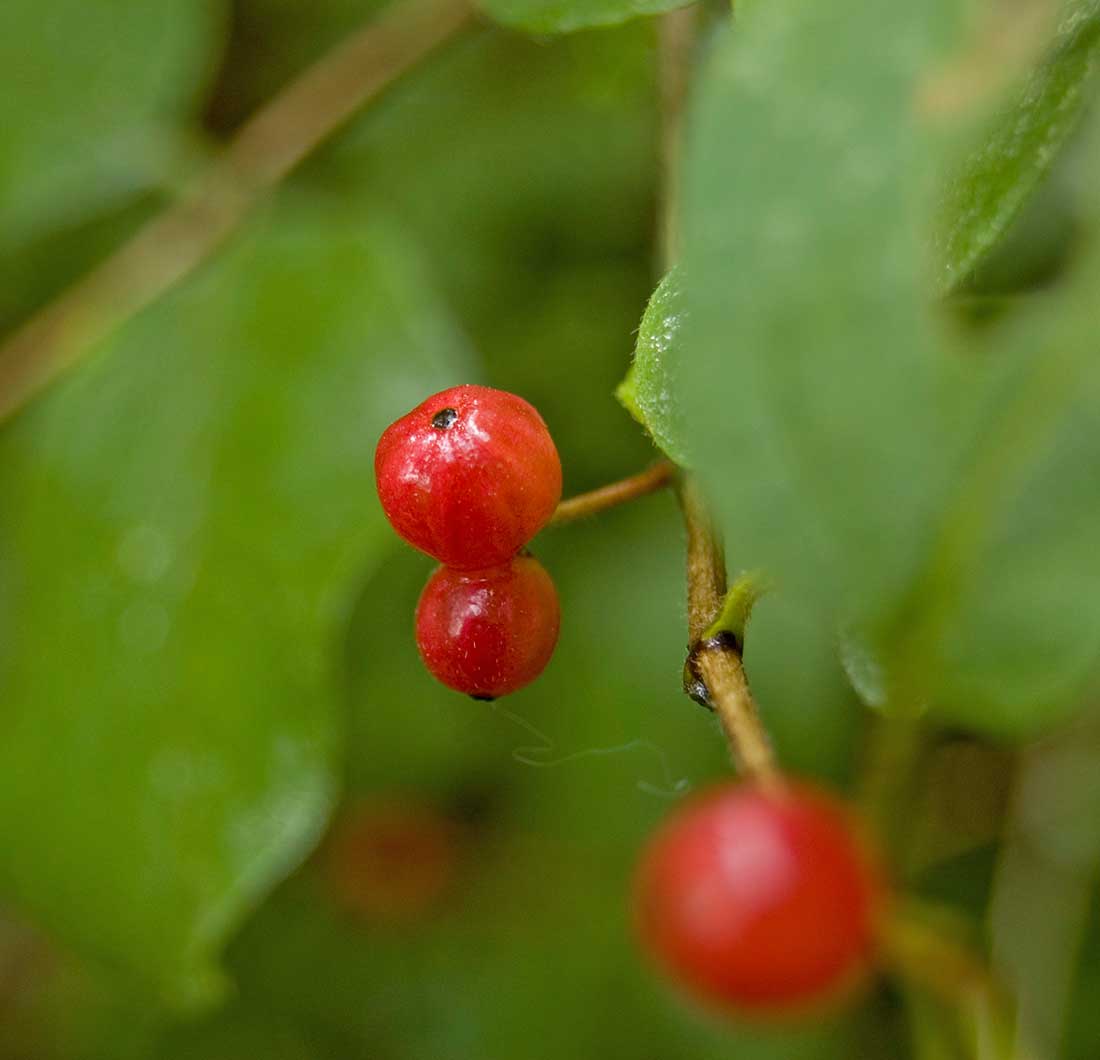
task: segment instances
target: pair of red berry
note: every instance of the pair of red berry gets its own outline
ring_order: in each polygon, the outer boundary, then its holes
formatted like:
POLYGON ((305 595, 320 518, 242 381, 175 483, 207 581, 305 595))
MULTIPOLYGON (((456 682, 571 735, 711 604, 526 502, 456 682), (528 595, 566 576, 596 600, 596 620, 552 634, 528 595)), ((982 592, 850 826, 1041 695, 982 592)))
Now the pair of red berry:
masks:
POLYGON ((418 648, 429 671, 445 685, 479 699, 492 699, 522 688, 541 673, 554 651, 561 616, 554 584, 543 567, 522 549, 551 518, 561 496, 562 475, 558 453, 544 421, 530 404, 512 393, 466 384, 436 394, 388 427, 380 439, 375 456, 376 485, 385 514, 399 536, 444 564, 433 573, 418 602, 415 625, 418 648))

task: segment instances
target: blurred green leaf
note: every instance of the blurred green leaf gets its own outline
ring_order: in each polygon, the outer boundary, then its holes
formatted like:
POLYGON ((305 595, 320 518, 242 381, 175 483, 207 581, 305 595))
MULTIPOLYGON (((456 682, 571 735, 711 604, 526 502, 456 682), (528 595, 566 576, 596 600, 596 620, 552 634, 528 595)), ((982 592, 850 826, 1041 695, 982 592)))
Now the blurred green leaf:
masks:
POLYGON ((1084 144, 1092 184, 1084 201, 1086 250, 1058 290, 1002 321, 969 356, 979 368, 980 400, 971 443, 960 466, 955 499, 944 512, 937 543, 898 632, 910 670, 926 665, 934 676, 928 688, 938 711, 949 718, 1007 735, 1026 734, 1076 706, 1100 667, 1100 570, 1093 548, 1100 525, 1094 470, 1100 462, 1100 362, 1096 358, 1095 292, 1100 281, 1100 188, 1094 176, 1100 163, 1100 126, 1091 121, 1084 144))
POLYGON ((212 90, 206 120, 220 132, 231 132, 307 67, 346 37, 366 24, 388 4, 400 0, 301 0, 233 0, 230 31, 218 79, 212 90))
POLYGON ((691 453, 720 507, 736 562, 774 574, 780 586, 835 616, 880 615, 906 589, 935 530, 937 504, 947 491, 956 421, 954 386, 959 369, 941 350, 921 289, 920 195, 933 158, 914 127, 912 95, 918 77, 952 35, 958 4, 881 5, 870 11, 856 0, 809 7, 793 0, 746 6, 734 31, 719 41, 700 83, 685 171, 686 326, 679 367, 691 453))
POLYGON ((150 1054, 161 1060, 240 1060, 244 1057, 262 1057, 266 1060, 323 1060, 337 1056, 348 1058, 349 1054, 341 1048, 343 1042, 322 1040, 316 1031, 293 1026, 281 1013, 233 1009, 228 1013, 218 1015, 203 1023, 178 1027, 162 1036, 150 1054))
POLYGON ((1027 80, 1018 98, 998 114, 979 146, 952 177, 946 189, 940 216, 942 283, 948 293, 964 285, 1006 233, 1049 172, 1078 123, 1093 90, 1092 80, 1100 57, 1100 3, 1095 0, 1072 0, 1066 7, 1053 44, 1027 80))
POLYGON ((1091 1060, 1095 1051, 1095 1044, 1100 1038, 1100 1015, 1095 1004, 1095 999, 1100 988, 1100 903, 1093 888, 1092 900, 1088 912, 1088 924, 1081 943, 1077 958, 1077 976, 1067 1012, 1064 1060, 1091 1060))
POLYGON ((996 968, 1018 996, 1021 1035, 1027 1056, 1065 1057, 1066 1026, 1082 942, 1096 898, 1096 881, 1100 860, 1100 729, 1095 711, 1027 753, 1018 780, 1013 817, 1006 828, 990 911, 990 927, 996 968))
POLYGON ((781 592, 766 593, 754 606, 746 637, 745 664, 760 710, 785 768, 793 772, 827 777, 833 783, 842 784, 856 765, 864 718, 860 705, 847 684, 837 657, 835 640, 829 628, 804 607, 781 592))
POLYGON ((1100 521, 1090 477, 1100 458, 1092 301, 1096 274, 1085 269, 1062 294, 996 326, 965 358, 939 334, 922 292, 920 203, 933 152, 913 122, 910 99, 921 58, 930 63, 953 21, 946 8, 892 8, 869 20, 853 8, 790 12, 782 2, 751 8, 719 50, 704 81, 687 177, 688 266, 686 352, 682 365, 692 451, 719 501, 739 563, 762 567, 824 614, 864 631, 868 650, 886 666, 885 700, 900 707, 928 705, 943 717, 1002 734, 1019 734, 1049 722, 1079 697, 1100 652, 1100 572, 1089 553, 1100 521), (857 59, 875 50, 862 34, 897 43, 871 62, 857 59))
POLYGON ((962 1040, 956 1014, 939 999, 931 997, 926 993, 916 988, 907 988, 903 996, 908 1010, 913 1060, 973 1060, 970 1050, 962 1040))
POLYGON ((673 268, 660 282, 647 305, 639 327, 633 360, 629 373, 616 391, 616 395, 625 408, 646 428, 657 446, 674 461, 684 467, 688 464, 684 440, 686 429, 677 390, 676 370, 678 363, 676 352, 682 341, 684 305, 682 274, 678 268, 673 268))
POLYGON ((13 242, 45 225, 76 222, 89 209, 101 208, 166 178, 169 160, 178 159, 183 124, 198 102, 206 75, 212 72, 227 14, 222 0, 109 0, 5 0, 0 6, 0 67, 4 79, 0 97, 0 126, 4 131, 0 154, 0 229, 5 243, 13 242))
POLYGON ((595 26, 612 25, 640 16, 657 14, 688 5, 693 0, 479 0, 482 7, 490 16, 507 25, 533 33, 562 33, 595 26))
POLYGON ((76 224, 59 226, 21 244, 17 251, 9 254, 0 253, 0 335, 12 331, 36 310, 92 269, 168 202, 167 195, 145 194, 123 202, 106 211, 87 215, 76 224))
POLYGON ((899 631, 912 659, 935 644, 929 693, 940 716, 1006 736, 1028 735, 1076 706, 1100 667, 1100 573, 1095 552, 1100 516, 1094 473, 1100 462, 1100 387, 1093 320, 1095 283, 1100 271, 1094 269, 1074 302, 1059 303, 1059 321, 1045 320, 1050 326, 1023 332, 1035 339, 1007 361, 1011 383, 995 390, 995 413, 983 421, 982 434, 988 443, 971 457, 971 473, 962 479, 958 504, 945 514, 945 534, 920 591, 909 632, 899 631))
POLYGON ((431 390, 469 377, 467 352, 399 239, 344 213, 283 207, 165 301, 129 323, 97 358, 5 430, 0 443, 0 484, 5 500, 0 532, 0 680, 5 708, 0 724, 0 887, 22 906, 70 943, 130 969, 174 1002, 198 1001, 209 991, 218 949, 241 916, 302 856, 323 821, 332 793, 335 726, 332 691, 333 636, 349 602, 349 580, 393 544, 374 497, 371 453, 383 426, 431 390))

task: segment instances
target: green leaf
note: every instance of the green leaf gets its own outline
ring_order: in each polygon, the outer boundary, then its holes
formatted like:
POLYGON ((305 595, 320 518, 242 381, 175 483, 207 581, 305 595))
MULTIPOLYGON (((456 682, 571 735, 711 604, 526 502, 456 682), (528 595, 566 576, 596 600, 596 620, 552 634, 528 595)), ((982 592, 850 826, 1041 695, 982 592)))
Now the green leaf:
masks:
POLYGON ((1019 1003, 1021 1037, 1030 1056, 1073 1056, 1066 1046, 1066 1021, 1073 1011, 1070 1005, 1076 973, 1091 970, 1078 964, 1090 917, 1096 914, 1095 882, 1100 861, 1100 730, 1095 711, 1030 750, 1019 765, 1012 817, 1007 821, 990 909, 990 931, 996 972, 1013 991, 1019 1003), (1043 909, 1042 930, 1037 930, 1031 911, 1043 909))
POLYGON ((1063 1055, 1069 1060, 1089 1060, 1096 1041, 1100 1039, 1100 1014, 1093 1003, 1100 982, 1100 912, 1093 901, 1083 936, 1076 950, 1076 973, 1066 1015, 1065 1042, 1063 1055))
MULTIPOLYGON (((860 647, 874 663, 875 680, 865 683, 852 642, 846 642, 846 666, 855 686, 875 706, 890 705, 889 686, 916 689, 916 700, 945 719, 1007 737, 1028 736, 1080 705, 1083 693, 1100 674, 1100 573, 1094 550, 1100 515, 1093 474, 1100 461, 1100 367, 1096 360, 1095 291, 1100 279, 1100 202, 1092 202, 1093 247, 1056 293, 1002 320, 966 354, 977 371, 966 381, 973 395, 970 439, 959 459, 954 490, 939 515, 939 530, 914 586, 884 640, 860 647)), ((1095 145, 1088 160, 1094 173, 1100 161, 1095 145)))
MULTIPOLYGON (((941 531, 900 637, 908 664, 932 651, 933 674, 928 686, 936 708, 943 716, 1005 735, 1025 735, 1075 706, 1100 667, 1100 570, 1094 547, 1100 527, 1100 499, 1095 488, 1095 470, 1100 463, 1100 364, 1096 358, 1095 292, 1100 281, 1100 246, 1095 245, 1059 296, 997 329, 979 356, 987 369, 981 382, 984 406, 974 428, 975 441, 960 468, 956 497, 943 513, 941 531)), ((1095 174, 1100 151, 1089 159, 1095 174)), ((1093 238, 1100 213, 1094 208, 1093 238)))
POLYGON ((106 212, 86 215, 77 224, 57 226, 23 242, 13 253, 0 252, 0 335, 5 335, 26 321, 31 314, 80 279, 132 235, 168 201, 166 196, 148 193, 119 204, 106 212))
POLYGON ((943 49, 958 17, 951 4, 876 6, 872 12, 857 0, 808 7, 794 0, 746 6, 733 32, 719 40, 698 89, 685 173, 686 327, 678 371, 691 452, 721 511, 737 565, 764 569, 782 588, 848 621, 888 612, 911 580, 935 531, 937 502, 947 491, 956 442, 954 385, 960 370, 940 349, 921 287, 921 195, 933 158, 914 126, 912 95, 921 72, 943 49))
POLYGON ((1092 557, 1100 516, 1092 481, 1100 450, 1094 299, 1100 260, 1080 268, 1065 291, 991 329, 965 357, 949 345, 928 310, 922 282, 922 193, 935 153, 916 124, 911 101, 920 71, 931 67, 955 19, 928 6, 884 9, 869 20, 855 1, 817 13, 781 1, 748 9, 735 36, 722 43, 702 86, 687 179, 688 356, 681 365, 693 453, 720 505, 738 563, 761 567, 822 614, 863 632, 872 658, 882 659, 886 702, 902 710, 926 705, 941 717, 1000 734, 1020 735, 1052 721, 1078 700, 1100 657, 1100 573, 1092 557), (898 51, 875 49, 873 40, 897 42, 898 51))
POLYGON ((907 1013, 914 1060, 971 1060, 972 1052, 962 1040, 957 1015, 940 998, 932 998, 926 993, 914 987, 908 987, 902 992, 907 1013))
POLYGON ((688 463, 685 440, 686 428, 678 393, 678 354, 682 342, 684 315, 683 277, 679 269, 674 267, 664 278, 654 292, 646 308, 639 327, 633 362, 628 374, 616 391, 616 396, 631 415, 648 430, 656 445, 675 462, 686 467, 688 463))
POLYGON ((241 917, 302 857, 324 820, 332 794, 337 739, 333 672, 341 625, 358 577, 394 544, 374 497, 373 447, 384 425, 434 389, 469 378, 466 351, 398 239, 343 213, 282 209, 163 302, 130 322, 94 361, 5 430, 0 440, 0 490, 5 498, 0 533, 0 689, 0 889, 61 937, 138 975, 173 1003, 199 1002, 212 991, 219 948, 241 917))
POLYGON ((1100 57, 1100 1, 1076 0, 1068 4, 1052 45, 1027 80, 1018 97, 997 115, 978 149, 968 156, 948 183, 941 206, 939 255, 941 259, 943 289, 950 292, 963 287, 1007 232, 1045 178, 1077 125, 1094 88, 1094 76, 1100 57))
POLYGON ((687 5, 692 0, 480 0, 481 6, 489 16, 507 25, 532 33, 563 33, 590 27, 617 24, 639 16, 659 14, 687 5))
POLYGON ((120 200, 138 189, 160 181, 181 134, 181 125, 196 107, 205 77, 211 72, 226 16, 222 0, 43 0, 5 0, 0 6, 0 70, 4 70, 5 88, 0 93, 0 230, 6 243, 45 225, 74 222, 87 211, 120 200))

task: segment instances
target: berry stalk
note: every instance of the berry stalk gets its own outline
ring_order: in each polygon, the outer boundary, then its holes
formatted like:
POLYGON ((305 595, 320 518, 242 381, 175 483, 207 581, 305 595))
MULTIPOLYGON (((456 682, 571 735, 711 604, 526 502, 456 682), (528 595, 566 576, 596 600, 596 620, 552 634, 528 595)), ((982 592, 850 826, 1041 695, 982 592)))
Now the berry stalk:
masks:
POLYGON ((697 480, 691 474, 685 474, 677 490, 687 536, 686 554, 688 598, 688 625, 689 643, 694 646, 719 614, 727 586, 727 572, 722 544, 697 480))
POLYGON ((635 475, 565 500, 559 503, 549 525, 558 525, 589 517, 657 491, 670 484, 675 476, 676 468, 672 461, 664 460, 635 475))
POLYGON ((720 722, 734 761, 740 772, 766 785, 777 785, 780 780, 771 745, 747 681, 739 650, 728 644, 721 638, 715 638, 699 646, 693 653, 694 668, 708 691, 710 702, 720 722))

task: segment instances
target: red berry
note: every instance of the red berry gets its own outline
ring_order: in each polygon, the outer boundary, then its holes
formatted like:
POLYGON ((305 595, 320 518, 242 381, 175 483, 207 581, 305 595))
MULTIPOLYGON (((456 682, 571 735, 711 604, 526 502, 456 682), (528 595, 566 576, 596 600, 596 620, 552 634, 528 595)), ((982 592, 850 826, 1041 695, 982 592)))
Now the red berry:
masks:
POLYGON ((396 799, 364 801, 350 808, 337 821, 326 845, 325 875, 331 895, 343 909, 361 918, 378 921, 406 921, 431 910, 454 882, 459 854, 458 826, 429 804, 396 799))
POLYGON ((825 793, 801 783, 773 791, 750 785, 727 784, 702 794, 675 813, 654 837, 641 864, 637 885, 638 921, 643 940, 672 974, 696 995, 749 1014, 763 1015, 815 1006, 839 994, 866 969, 873 948, 882 895, 877 873, 857 838, 843 806, 825 793))
POLYGON ((506 563, 548 522, 561 496, 561 467, 557 450, 543 420, 532 406, 514 394, 479 386, 465 385, 440 392, 391 425, 381 436, 375 455, 376 482, 383 509, 397 532, 411 544, 451 567, 479 569, 506 563))
POLYGON ((525 686, 542 672, 554 651, 559 629, 559 605, 553 582, 543 567, 531 556, 521 556, 506 565, 479 571, 460 571, 444 566, 434 572, 421 595, 416 614, 416 637, 421 656, 430 672, 441 682, 454 689, 485 700, 499 697, 525 686))

